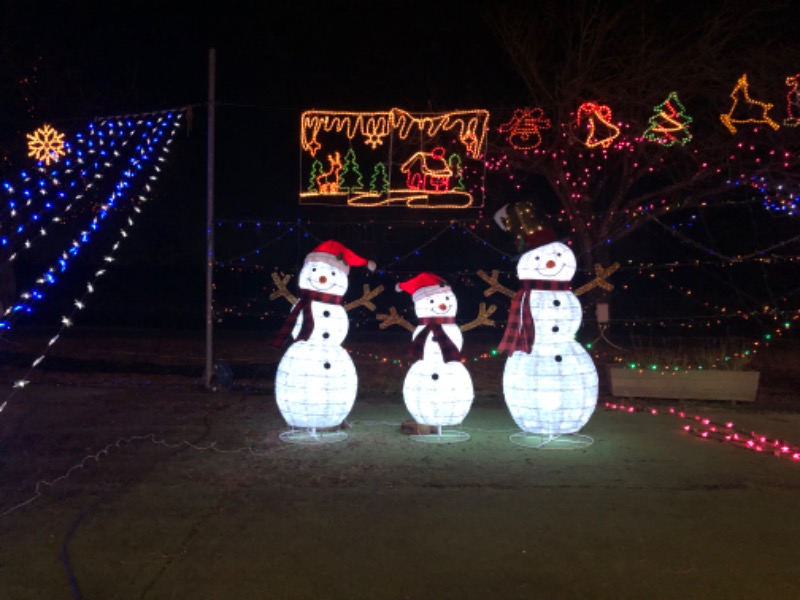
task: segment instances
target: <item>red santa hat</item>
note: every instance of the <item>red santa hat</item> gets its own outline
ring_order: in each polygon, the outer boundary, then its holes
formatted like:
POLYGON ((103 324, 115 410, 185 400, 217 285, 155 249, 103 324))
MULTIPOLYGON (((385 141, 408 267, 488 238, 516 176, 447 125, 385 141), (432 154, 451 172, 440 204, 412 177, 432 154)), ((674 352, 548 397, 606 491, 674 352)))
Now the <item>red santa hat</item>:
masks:
POLYGON ((412 298, 415 303, 430 295, 446 291, 451 291, 451 289, 444 279, 432 273, 424 272, 415 277, 406 281, 396 285, 396 291, 404 291, 412 295, 412 298))
POLYGON ((371 271, 376 270, 376 262, 362 258, 346 247, 342 244, 336 241, 328 240, 320 244, 310 253, 306 257, 304 263, 315 262, 322 262, 338 268, 345 272, 345 274, 349 274, 350 267, 355 266, 365 266, 371 271))

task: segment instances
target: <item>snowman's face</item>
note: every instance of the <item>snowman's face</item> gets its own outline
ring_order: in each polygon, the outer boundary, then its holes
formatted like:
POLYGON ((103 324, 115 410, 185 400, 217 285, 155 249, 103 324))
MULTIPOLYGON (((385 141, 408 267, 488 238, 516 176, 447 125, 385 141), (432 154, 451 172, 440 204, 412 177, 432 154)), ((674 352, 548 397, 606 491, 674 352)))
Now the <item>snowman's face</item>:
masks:
POLYGON ((451 290, 448 290, 426 296, 415 303, 415 312, 418 317, 432 317, 455 316, 457 311, 457 300, 451 290))
POLYGON ((517 269, 519 280, 528 279, 562 281, 569 281, 574 277, 576 270, 576 258, 570 248, 561 242, 553 242, 525 253, 520 259, 517 269))
POLYGON ((302 289, 337 295, 344 295, 348 286, 348 278, 346 273, 342 270, 338 268, 321 261, 312 261, 305 264, 300 272, 298 286, 302 289))

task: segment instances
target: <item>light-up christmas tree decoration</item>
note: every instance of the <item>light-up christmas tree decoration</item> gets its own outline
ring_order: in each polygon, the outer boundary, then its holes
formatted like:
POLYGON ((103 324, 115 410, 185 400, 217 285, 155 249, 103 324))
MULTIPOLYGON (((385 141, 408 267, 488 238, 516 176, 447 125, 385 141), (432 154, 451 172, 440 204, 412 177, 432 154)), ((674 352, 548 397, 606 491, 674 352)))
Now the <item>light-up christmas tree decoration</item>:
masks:
POLYGON ((365 266, 371 270, 375 270, 375 263, 362 258, 338 242, 327 240, 308 254, 299 275, 299 298, 294 305, 286 322, 273 342, 279 348, 290 335, 294 338, 278 365, 275 383, 275 396, 280 411, 292 430, 283 433, 280 439, 294 443, 314 443, 338 441, 348 437, 342 430, 326 431, 320 430, 340 427, 352 408, 356 397, 358 381, 356 370, 348 352, 341 346, 349 330, 349 322, 343 302, 348 286, 349 269, 353 266, 365 266))
POLYGON ((521 286, 512 301, 506 332, 497 350, 508 354, 503 376, 503 388, 506 402, 512 416, 522 432, 512 435, 512 441, 521 445, 531 446, 586 445, 588 438, 577 433, 588 421, 595 409, 598 393, 598 375, 592 359, 575 338, 582 319, 582 309, 579 301, 572 291, 570 283, 576 271, 576 257, 568 246, 558 241, 552 229, 541 227, 527 238, 528 248, 518 261, 517 273, 521 286))
POLYGON ((345 154, 342 168, 339 177, 339 184, 338 188, 343 191, 353 192, 357 192, 364 189, 363 179, 354 150, 350 147, 345 154))
POLYGON ((545 116, 542 108, 532 108, 516 109, 511 119, 499 127, 499 131, 507 134, 507 141, 514 148, 522 151, 538 148, 542 141, 541 131, 551 129, 551 122, 545 116))
POLYGON ((800 122, 800 96, 798 93, 798 86, 800 83, 800 74, 796 74, 786 78, 785 82, 789 89, 787 93, 787 117, 783 122, 784 126, 796 127, 800 122))
POLYGON ((58 132, 48 124, 38 129, 32 134, 27 134, 29 151, 27 156, 35 158, 38 161, 43 162, 47 165, 56 161, 65 154, 64 143, 64 134, 58 132))
POLYGON ((593 102, 586 102, 581 105, 578 110, 576 120, 576 126, 585 131, 584 144, 589 148, 595 148, 597 147, 608 148, 620 134, 620 129, 612 121, 612 112, 610 107, 593 102))
POLYGON ((483 198, 483 179, 485 171, 480 160, 485 151, 489 112, 484 110, 466 110, 443 113, 414 114, 395 108, 388 111, 356 112, 311 110, 301 114, 301 167, 303 190, 300 195, 300 203, 309 204, 358 207, 403 206, 411 208, 465 208, 479 205, 483 198), (329 167, 320 166, 322 152, 328 157, 329 167))
POLYGON ((692 136, 688 128, 693 119, 687 115, 684 107, 677 97, 677 92, 672 91, 665 101, 655 107, 654 114, 648 121, 649 126, 642 135, 644 139, 666 146, 671 146, 677 143, 683 145, 690 141, 692 136))
POLYGON ((742 74, 730 95, 733 101, 730 109, 727 113, 720 115, 720 119, 727 129, 733 134, 737 133, 736 125, 749 124, 765 124, 777 131, 780 125, 769 117, 768 113, 772 109, 773 104, 752 99, 749 94, 749 85, 746 74, 742 74), (759 116, 753 117, 751 111, 760 112, 759 116))
POLYGON ((469 438, 468 433, 458 430, 442 430, 443 427, 460 425, 469 412, 474 396, 472 380, 461 360, 461 351, 463 344, 463 335, 456 322, 457 300, 450 286, 440 277, 431 273, 423 273, 397 285, 397 290, 411 294, 418 322, 413 332, 411 354, 415 360, 408 372, 404 382, 403 393, 406 406, 417 423, 434 427, 436 433, 413 436, 417 440, 441 442, 463 441, 469 438))

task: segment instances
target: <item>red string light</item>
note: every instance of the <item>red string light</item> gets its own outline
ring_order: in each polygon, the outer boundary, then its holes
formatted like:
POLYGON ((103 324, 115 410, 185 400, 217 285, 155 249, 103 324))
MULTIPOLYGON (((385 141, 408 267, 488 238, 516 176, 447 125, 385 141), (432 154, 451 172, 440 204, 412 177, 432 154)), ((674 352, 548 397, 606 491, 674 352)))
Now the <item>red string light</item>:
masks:
MULTIPOLYGON (((671 407, 663 413, 690 422, 682 425, 682 430, 703 439, 711 439, 723 443, 728 443, 736 447, 764 453, 769 452, 778 457, 787 457, 792 461, 800 462, 800 444, 795 444, 751 431, 748 432, 737 430, 733 422, 717 423, 708 418, 697 415, 689 415, 684 411, 671 407)), ((642 412, 648 412, 652 415, 663 414, 658 409, 630 404, 611 402, 604 402, 605 410, 629 413, 642 412)))

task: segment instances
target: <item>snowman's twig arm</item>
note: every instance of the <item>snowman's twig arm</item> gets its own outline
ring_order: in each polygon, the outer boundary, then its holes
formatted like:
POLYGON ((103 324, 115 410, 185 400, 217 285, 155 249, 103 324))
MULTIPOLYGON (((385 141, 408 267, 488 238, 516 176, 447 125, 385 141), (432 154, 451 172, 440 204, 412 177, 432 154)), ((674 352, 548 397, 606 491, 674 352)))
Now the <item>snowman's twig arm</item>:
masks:
POLYGON ((370 301, 384 290, 384 286, 380 285, 370 292, 369 284, 364 284, 362 297, 349 303, 345 304, 344 308, 347 311, 362 305, 374 312, 376 308, 375 304, 370 301))
POLYGON ((460 329, 463 332, 484 325, 494 327, 496 324, 494 320, 490 319, 491 315, 496 311, 496 305, 491 305, 487 308, 485 303, 481 302, 479 305, 479 314, 474 320, 461 326, 460 329))
POLYGON ((282 297, 286 298, 292 305, 296 304, 298 300, 286 287, 288 282, 292 277, 289 273, 282 277, 276 272, 272 272, 272 279, 277 288, 277 289, 269 295, 269 300, 273 300, 282 297))
POLYGON ((393 325, 398 325, 413 333, 415 329, 414 325, 413 325, 406 320, 399 314, 393 305, 389 310, 389 314, 384 314, 380 313, 375 316, 381 322, 378 329, 385 329, 393 325))
POLYGON ((501 293, 511 298, 513 298, 516 293, 499 283, 498 279, 499 277, 499 270, 492 270, 491 276, 487 275, 482 269, 477 271, 478 276, 490 285, 488 289, 484 291, 484 296, 488 297, 497 292, 501 293))
POLYGON ((579 296, 597 287, 609 292, 614 289, 614 285, 608 282, 607 278, 619 269, 621 265, 617 262, 615 262, 605 269, 599 262, 594 265, 595 271, 595 278, 591 281, 575 290, 575 295, 579 296))

